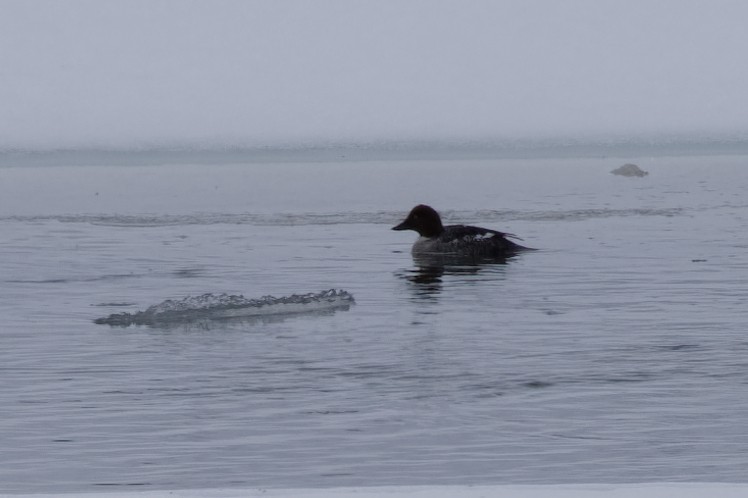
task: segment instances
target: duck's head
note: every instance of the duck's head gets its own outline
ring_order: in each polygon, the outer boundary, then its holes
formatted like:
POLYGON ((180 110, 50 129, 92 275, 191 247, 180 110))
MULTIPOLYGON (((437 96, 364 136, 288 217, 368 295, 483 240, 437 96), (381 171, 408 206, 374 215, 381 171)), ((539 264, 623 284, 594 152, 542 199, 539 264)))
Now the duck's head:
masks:
POLYGON ((404 221, 391 229, 396 230, 414 230, 424 237, 435 237, 442 233, 444 229, 439 215, 436 210, 426 205, 418 205, 412 209, 404 221))

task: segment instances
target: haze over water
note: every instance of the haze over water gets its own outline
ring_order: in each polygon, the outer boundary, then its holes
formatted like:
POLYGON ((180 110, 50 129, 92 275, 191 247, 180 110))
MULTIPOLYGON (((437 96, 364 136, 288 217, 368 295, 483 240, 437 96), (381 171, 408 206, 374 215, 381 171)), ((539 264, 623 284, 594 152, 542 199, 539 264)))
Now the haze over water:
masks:
POLYGON ((748 135, 745 90, 748 86, 748 67, 739 63, 748 40, 743 21, 748 15, 746 2, 722 0, 707 3, 677 0, 624 2, 591 0, 507 2, 469 1, 350 2, 341 0, 268 2, 227 0, 216 4, 197 1, 147 0, 102 3, 94 0, 74 0, 66 2, 6 0, 0 20, 0 102, 4 108, 0 126, 0 149, 212 147, 254 147, 324 143, 492 140, 613 136, 640 137, 685 134, 748 135))

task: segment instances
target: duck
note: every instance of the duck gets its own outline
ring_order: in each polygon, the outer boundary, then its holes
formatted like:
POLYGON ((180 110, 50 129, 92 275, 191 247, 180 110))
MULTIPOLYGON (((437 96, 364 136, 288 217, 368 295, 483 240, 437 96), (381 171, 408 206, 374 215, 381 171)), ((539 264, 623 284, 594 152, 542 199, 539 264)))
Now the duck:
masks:
POLYGON ((475 260, 480 259, 501 260, 515 255, 520 252, 534 249, 519 244, 509 239, 523 240, 512 234, 479 227, 466 225, 443 225, 439 213, 433 208, 423 203, 414 207, 403 222, 391 228, 396 231, 411 230, 415 231, 420 235, 412 247, 413 257, 434 256, 457 257, 475 260))

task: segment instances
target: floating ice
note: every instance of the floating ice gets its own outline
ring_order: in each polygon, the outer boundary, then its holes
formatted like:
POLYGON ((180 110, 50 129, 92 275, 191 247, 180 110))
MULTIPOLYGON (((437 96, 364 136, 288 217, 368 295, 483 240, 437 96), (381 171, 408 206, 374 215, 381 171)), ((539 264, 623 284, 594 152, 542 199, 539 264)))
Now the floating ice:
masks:
POLYGON ((632 177, 644 177, 650 173, 640 169, 636 164, 627 163, 622 166, 611 171, 612 174, 621 176, 632 177))
POLYGON ((200 296, 189 296, 180 300, 169 300, 134 313, 118 313, 96 319, 93 323, 117 326, 144 325, 164 325, 202 320, 257 317, 327 311, 341 309, 347 309, 356 302, 351 294, 343 290, 331 289, 317 293, 297 294, 277 298, 273 296, 264 296, 259 299, 248 299, 241 295, 232 295, 224 294, 216 295, 208 293, 200 296))

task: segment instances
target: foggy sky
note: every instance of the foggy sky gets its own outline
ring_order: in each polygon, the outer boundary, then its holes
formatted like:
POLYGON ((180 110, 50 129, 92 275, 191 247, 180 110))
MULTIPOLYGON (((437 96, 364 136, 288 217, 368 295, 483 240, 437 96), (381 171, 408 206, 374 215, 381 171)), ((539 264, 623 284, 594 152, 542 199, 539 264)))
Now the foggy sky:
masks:
POLYGON ((747 2, 740 0, 576 0, 456 1, 420 0, 394 1, 319 0, 215 1, 162 0, 0 0, 0 148, 36 148, 267 145, 349 141, 532 138, 619 134, 748 132, 747 2))

